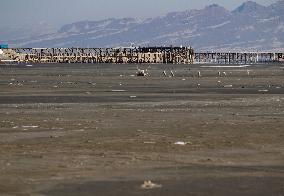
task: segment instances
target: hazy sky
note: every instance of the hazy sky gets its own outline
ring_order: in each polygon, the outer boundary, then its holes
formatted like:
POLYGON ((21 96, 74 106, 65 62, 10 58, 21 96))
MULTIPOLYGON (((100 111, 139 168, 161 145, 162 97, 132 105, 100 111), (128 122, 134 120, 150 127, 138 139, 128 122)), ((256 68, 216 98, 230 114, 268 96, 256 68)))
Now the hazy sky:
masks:
MULTIPOLYGON (((45 22, 57 26, 68 23, 83 20, 96 20, 114 17, 129 17, 146 18, 161 15, 170 12, 191 9, 200 9, 207 5, 215 3, 225 7, 230 10, 234 9, 243 3, 246 0, 0 0, 0 26, 5 26, 27 24, 36 24, 41 22, 45 22)), ((263 5, 268 5, 278 0, 254 0, 254 1, 263 5)))

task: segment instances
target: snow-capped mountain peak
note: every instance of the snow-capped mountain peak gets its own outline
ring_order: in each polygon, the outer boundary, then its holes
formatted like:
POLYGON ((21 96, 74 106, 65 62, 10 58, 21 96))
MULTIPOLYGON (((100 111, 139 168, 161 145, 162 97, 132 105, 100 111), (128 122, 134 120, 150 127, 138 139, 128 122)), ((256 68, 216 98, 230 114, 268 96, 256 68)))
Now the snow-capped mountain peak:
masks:
POLYGON ((128 46, 132 43, 138 46, 151 45, 151 46, 172 45, 177 45, 192 46, 197 50, 207 51, 227 49, 231 51, 244 49, 249 50, 280 50, 284 48, 284 0, 282 0, 266 7, 251 1, 247 1, 233 11, 230 11, 219 5, 213 4, 199 10, 187 10, 180 12, 172 12, 162 16, 141 20, 130 18, 111 18, 103 20, 93 21, 80 21, 62 26, 59 30, 46 35, 35 36, 28 38, 8 41, 9 44, 16 47, 105 47, 128 46))

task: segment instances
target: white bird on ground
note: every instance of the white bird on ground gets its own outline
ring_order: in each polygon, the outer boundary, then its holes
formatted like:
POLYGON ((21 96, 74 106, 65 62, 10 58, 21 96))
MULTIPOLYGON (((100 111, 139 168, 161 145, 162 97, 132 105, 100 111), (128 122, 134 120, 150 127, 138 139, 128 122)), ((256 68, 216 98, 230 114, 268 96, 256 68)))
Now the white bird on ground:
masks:
POLYGON ((164 76, 167 76, 165 69, 163 72, 164 76))
POLYGON ((201 74, 200 70, 199 72, 198 70, 198 77, 202 77, 201 74))

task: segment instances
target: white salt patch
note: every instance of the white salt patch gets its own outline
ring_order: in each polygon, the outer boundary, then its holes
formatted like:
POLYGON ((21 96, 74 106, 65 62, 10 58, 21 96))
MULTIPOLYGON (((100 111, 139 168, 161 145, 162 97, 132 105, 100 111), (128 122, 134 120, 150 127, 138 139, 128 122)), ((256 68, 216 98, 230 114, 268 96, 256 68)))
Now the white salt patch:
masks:
POLYGON ((187 143, 182 141, 178 141, 173 144, 178 145, 183 145, 183 146, 187 144, 187 143))
POLYGON ((224 64, 224 66, 220 65, 215 65, 217 66, 213 65, 215 66, 207 65, 209 66, 205 65, 207 66, 202 66, 200 67, 209 68, 239 68, 248 67, 252 65, 236 65, 228 66, 230 65, 225 66, 224 64))
POLYGON ((113 92, 125 92, 125 90, 110 90, 113 92))
POLYGON ((22 128, 38 128, 38 126, 22 126, 22 128))
POLYGON ((78 129, 80 130, 72 130, 75 132, 84 132, 86 130, 82 129, 78 129))

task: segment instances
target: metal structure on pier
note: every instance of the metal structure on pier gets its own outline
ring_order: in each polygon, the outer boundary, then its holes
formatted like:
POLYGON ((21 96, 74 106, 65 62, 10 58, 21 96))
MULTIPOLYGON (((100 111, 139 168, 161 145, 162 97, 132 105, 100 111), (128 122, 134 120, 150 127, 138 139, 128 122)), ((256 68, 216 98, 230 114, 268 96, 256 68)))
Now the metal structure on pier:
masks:
POLYGON ((8 49, 7 53, 10 53, 10 56, 15 60, 19 62, 40 63, 160 63, 183 64, 192 64, 194 60, 194 52, 192 48, 188 47, 122 47, 117 48, 16 48, 8 49))

